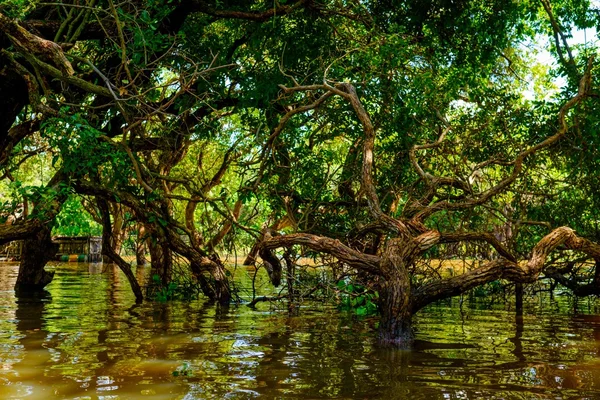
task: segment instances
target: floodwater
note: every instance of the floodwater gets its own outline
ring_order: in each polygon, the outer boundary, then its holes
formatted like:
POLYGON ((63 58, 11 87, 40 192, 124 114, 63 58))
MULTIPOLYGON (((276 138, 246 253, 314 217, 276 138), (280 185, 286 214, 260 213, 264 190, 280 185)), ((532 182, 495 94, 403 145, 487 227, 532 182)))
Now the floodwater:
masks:
POLYGON ((483 302, 465 302, 462 306, 455 300, 424 309, 415 319, 419 343, 412 351, 377 348, 373 340, 377 318, 359 319, 324 305, 310 304, 302 308, 299 316, 289 317, 285 311, 270 310, 266 303, 257 312, 245 306, 218 308, 203 301, 135 304, 124 276, 112 268, 82 264, 57 264, 55 278, 45 295, 36 297, 17 297, 12 289, 17 273, 16 265, 0 264, 0 399, 294 399, 573 399, 600 399, 600 313, 593 302, 581 301, 578 313, 565 300, 528 303, 522 321, 504 306, 490 306, 483 302))

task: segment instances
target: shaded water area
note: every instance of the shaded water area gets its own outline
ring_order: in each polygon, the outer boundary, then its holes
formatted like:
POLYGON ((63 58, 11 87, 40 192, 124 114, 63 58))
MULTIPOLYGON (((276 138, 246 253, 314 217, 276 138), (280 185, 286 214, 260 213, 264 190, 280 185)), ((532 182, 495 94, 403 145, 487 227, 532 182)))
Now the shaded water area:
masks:
MULTIPOLYGON (((7 399, 132 399, 141 398, 164 399, 330 398, 343 399, 600 399, 600 312, 593 302, 582 301, 576 313, 566 299, 537 301, 528 305, 522 322, 504 305, 488 306, 485 301, 460 304, 458 299, 429 307, 415 317, 418 342, 416 349, 410 351, 378 348, 373 341, 377 318, 360 319, 326 305, 308 304, 297 317, 288 317, 287 312, 270 310, 266 303, 254 311, 245 306, 220 308, 203 301, 135 304, 125 277, 113 268, 83 264, 56 264, 56 276, 44 296, 16 296, 12 288, 17 275, 17 265, 0 264, 0 399, 7 399)), ((147 270, 137 271, 141 279, 147 270)))

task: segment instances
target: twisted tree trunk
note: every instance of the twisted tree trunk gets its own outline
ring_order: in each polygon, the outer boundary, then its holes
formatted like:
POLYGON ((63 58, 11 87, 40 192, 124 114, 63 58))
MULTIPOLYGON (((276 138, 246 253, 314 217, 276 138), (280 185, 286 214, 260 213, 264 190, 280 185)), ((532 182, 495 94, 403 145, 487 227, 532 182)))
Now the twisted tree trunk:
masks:
POLYGON ((0 228, 0 244, 3 236, 7 238, 11 236, 15 239, 20 237, 16 233, 26 235, 22 249, 21 260, 18 277, 15 285, 15 289, 28 290, 38 290, 43 288, 51 282, 54 274, 44 270, 45 265, 56 256, 58 248, 51 240, 51 233, 55 218, 60 211, 63 203, 67 197, 67 192, 60 190, 60 184, 67 176, 59 169, 46 186, 45 190, 57 195, 49 200, 35 199, 36 205, 33 212, 38 218, 26 219, 23 224, 6 226, 6 231, 0 228))
POLYGON ((58 246, 51 241, 51 228, 45 226, 40 230, 34 236, 24 241, 23 245, 18 277, 15 286, 15 290, 20 290, 33 291, 42 289, 51 282, 55 272, 47 272, 44 268, 48 261, 52 260, 57 254, 58 246))
POLYGON ((137 266, 145 266, 147 262, 146 256, 147 246, 146 230, 143 224, 138 224, 138 228, 135 253, 136 253, 136 262, 137 266))
POLYGON ((167 284, 171 281, 173 265, 173 255, 171 249, 164 241, 164 239, 156 239, 156 242, 153 237, 150 241, 149 245, 151 268, 152 275, 158 275, 162 284, 167 284))
POLYGON ((411 283, 407 267, 411 265, 420 253, 419 241, 399 237, 391 239, 387 243, 380 265, 384 280, 380 288, 380 297, 379 306, 381 314, 378 335, 378 342, 385 345, 392 345, 403 348, 407 348, 411 346, 414 339, 414 334, 412 328, 411 283))
POLYGON ((102 253, 111 261, 117 264, 120 269, 125 275, 129 283, 138 303, 143 300, 143 294, 141 288, 132 271, 131 267, 119 254, 115 252, 113 243, 114 237, 112 230, 112 225, 110 220, 110 216, 108 202, 98 197, 96 200, 103 224, 103 233, 102 237, 103 241, 102 253))

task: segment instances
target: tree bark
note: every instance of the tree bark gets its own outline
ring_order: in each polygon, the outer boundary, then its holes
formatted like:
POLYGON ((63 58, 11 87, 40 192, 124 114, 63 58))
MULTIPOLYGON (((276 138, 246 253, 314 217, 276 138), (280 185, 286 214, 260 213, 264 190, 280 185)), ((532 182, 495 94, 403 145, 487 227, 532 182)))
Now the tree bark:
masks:
POLYGON ((381 315, 381 319, 379 324, 378 339, 379 343, 385 345, 391 345, 403 348, 407 348, 411 346, 414 340, 414 334, 412 328, 411 291, 411 284, 406 264, 411 262, 409 256, 413 251, 404 252, 407 247, 403 240, 399 238, 389 240, 381 261, 381 266, 385 280, 380 288, 380 300, 379 304, 381 315))
POLYGON ((515 286, 515 304, 516 314, 522 316, 523 314, 523 296, 524 292, 522 283, 517 283, 515 286))
POLYGON ((263 247, 259 249, 259 254, 268 273, 270 279, 273 286, 277 287, 281 284, 282 272, 282 266, 280 261, 274 253, 270 250, 263 247))
POLYGON ((143 294, 139 284, 134 274, 133 273, 130 265, 114 251, 114 247, 111 242, 114 238, 112 231, 112 225, 111 225, 109 209, 107 201, 98 197, 96 200, 100 211, 103 225, 103 233, 102 237, 103 241, 102 254, 118 265, 118 266, 125 275, 130 285, 138 303, 143 300, 143 294))
POLYGON ((162 284, 166 285, 171 281, 172 275, 172 269, 173 265, 172 260, 172 252, 168 245, 158 238, 156 242, 151 239, 149 246, 151 262, 151 275, 158 275, 162 284))
POLYGON ((271 236, 278 231, 287 227, 292 226, 291 220, 287 216, 282 218, 275 221, 272 225, 268 227, 263 229, 261 235, 256 241, 247 255, 242 265, 249 266, 254 265, 262 242, 271 236))
POLYGON ((127 230, 125 228, 125 221, 123 207, 120 203, 115 203, 109 202, 109 208, 110 212, 113 217, 112 226, 113 237, 112 242, 113 249, 115 253, 120 255, 121 253, 123 243, 127 234, 127 230))
POLYGON ((53 274, 44 270, 46 263, 55 258, 58 248, 52 243, 51 233, 54 220, 67 196, 66 192, 60 190, 60 183, 67 177, 59 169, 45 187, 45 191, 57 193, 55 197, 41 201, 34 200, 36 204, 33 213, 39 216, 36 218, 28 219, 23 224, 0 227, 0 245, 2 240, 10 237, 14 239, 18 237, 17 233, 26 235, 22 250, 19 272, 15 288, 26 290, 40 290, 52 281, 53 274))
POLYGON ((145 266, 147 262, 146 255, 147 247, 146 242, 145 232, 145 228, 143 224, 139 224, 138 227, 137 237, 136 244, 136 262, 137 266, 145 266))
POLYGON ((34 291, 43 289, 48 284, 52 281, 54 272, 48 272, 44 270, 45 265, 56 256, 58 246, 53 243, 51 239, 51 228, 45 226, 32 237, 25 240, 23 245, 18 277, 15 286, 16 290, 34 291))

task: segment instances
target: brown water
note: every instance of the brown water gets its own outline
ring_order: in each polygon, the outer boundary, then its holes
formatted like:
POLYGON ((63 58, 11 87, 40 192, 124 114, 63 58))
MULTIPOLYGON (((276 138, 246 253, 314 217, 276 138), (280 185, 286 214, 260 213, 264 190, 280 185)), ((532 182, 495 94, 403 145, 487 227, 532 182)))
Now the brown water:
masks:
POLYGON ((426 309, 415 320, 419 342, 415 350, 407 351, 378 348, 373 341, 376 319, 358 319, 326 306, 312 304, 304 308, 299 316, 290 319, 284 311, 270 311, 266 304, 257 312, 244 306, 221 309, 202 301, 161 303, 147 302, 136 307, 124 276, 111 268, 103 272, 101 267, 78 264, 57 264, 55 280, 48 288, 48 294, 37 298, 17 297, 12 290, 18 267, 0 263, 0 399, 200 399, 297 398, 374 399, 600 399, 600 318, 595 307, 583 302, 584 313, 574 313, 565 301, 530 304, 522 324, 503 306, 489 307, 483 303, 459 304, 458 300, 426 309))

